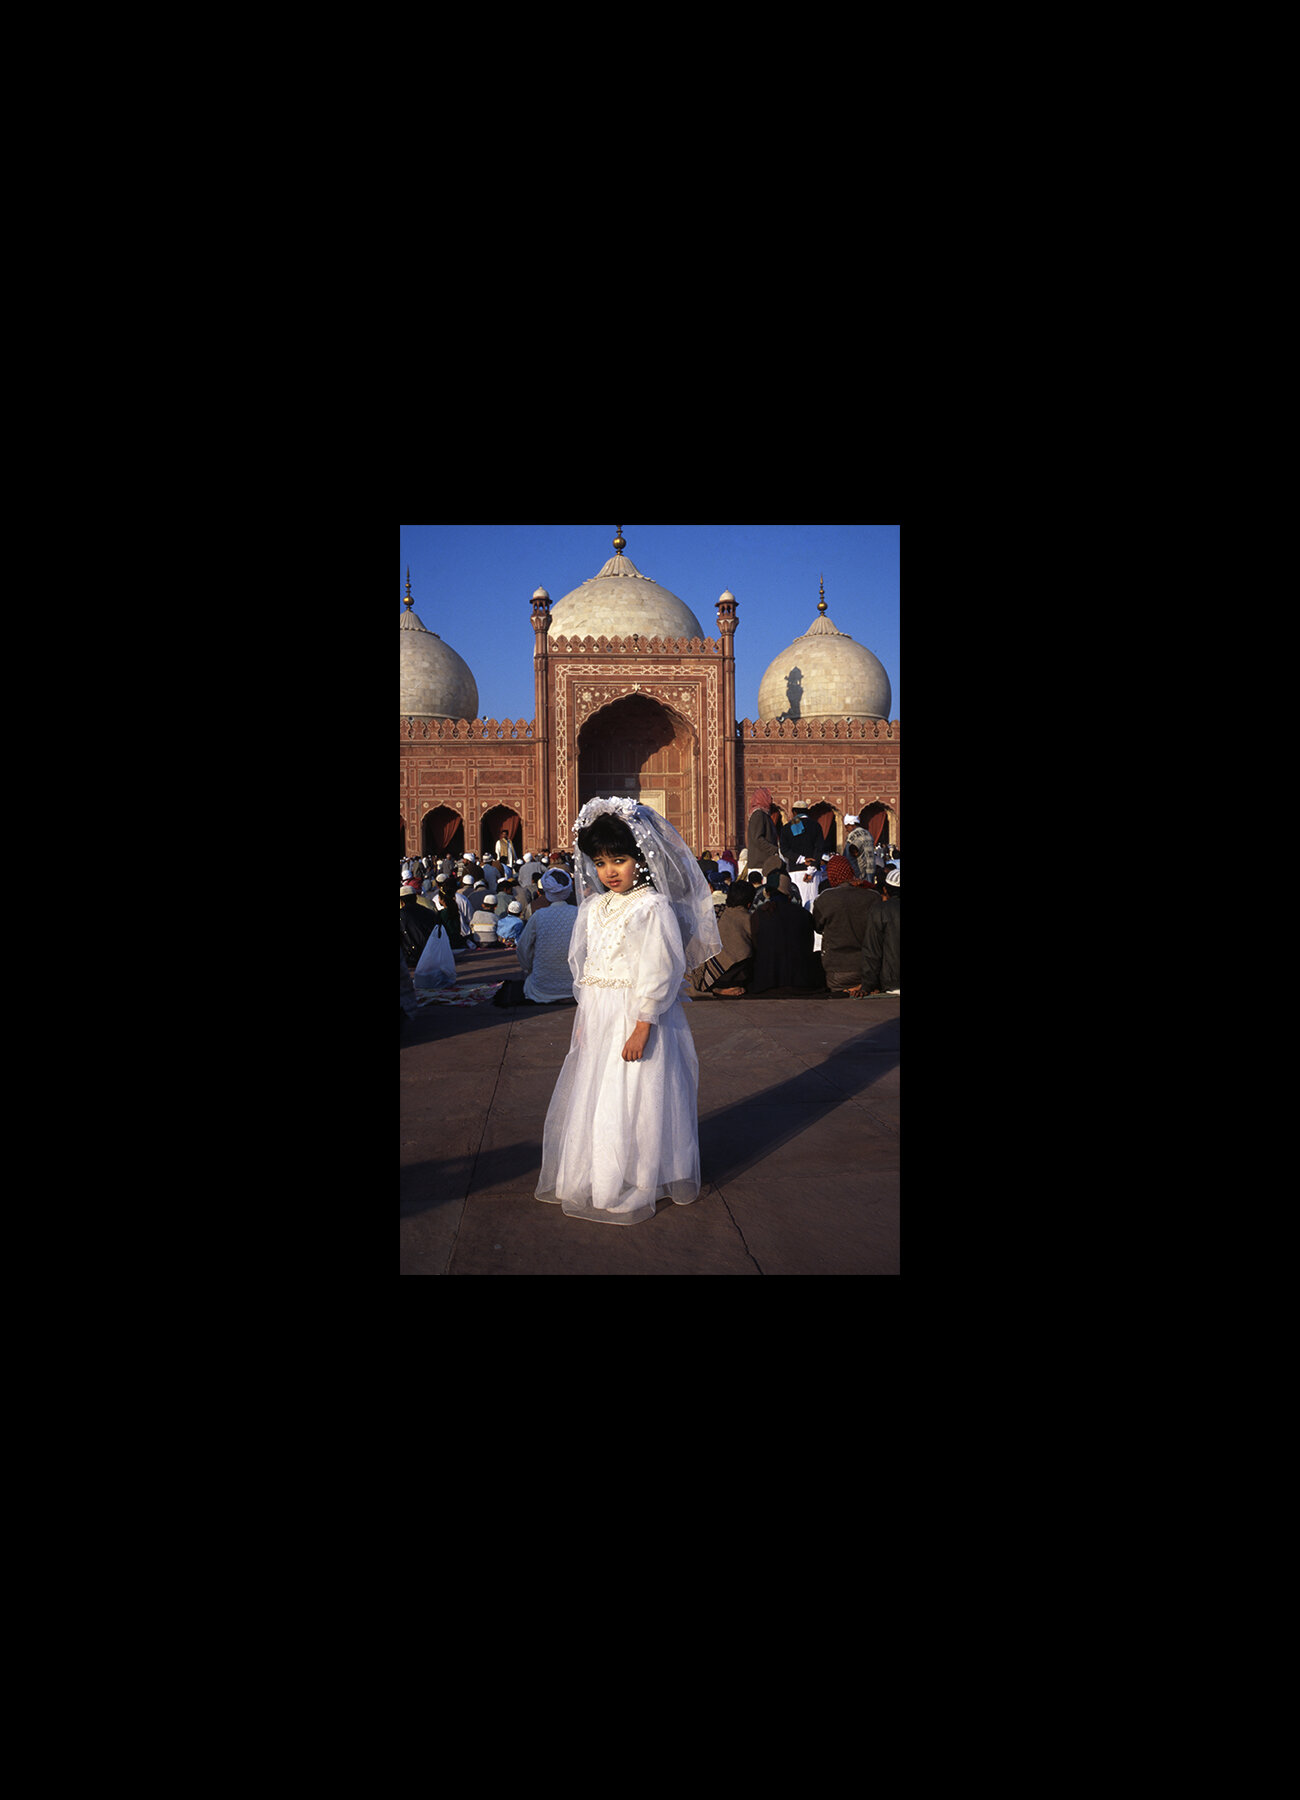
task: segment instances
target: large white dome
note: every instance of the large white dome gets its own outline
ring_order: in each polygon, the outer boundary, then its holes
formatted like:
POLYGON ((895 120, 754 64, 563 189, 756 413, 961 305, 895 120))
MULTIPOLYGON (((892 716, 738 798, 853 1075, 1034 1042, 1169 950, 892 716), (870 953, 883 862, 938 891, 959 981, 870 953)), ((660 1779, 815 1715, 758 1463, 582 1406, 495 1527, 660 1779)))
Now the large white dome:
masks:
POLYGON ((408 575, 406 610, 399 619, 400 647, 400 717, 441 717, 472 720, 478 716, 478 690, 470 668, 454 649, 426 627, 413 610, 408 575))
POLYGON ((892 692, 886 669, 870 651, 836 628, 827 615, 825 599, 819 601, 819 615, 812 625, 770 664, 758 688, 758 719, 888 719, 892 692))
POLYGON ((693 612, 677 597, 640 572, 621 552, 624 544, 621 533, 614 541, 616 553, 598 572, 551 606, 549 636, 626 638, 636 634, 644 638, 704 638, 705 634, 693 612))

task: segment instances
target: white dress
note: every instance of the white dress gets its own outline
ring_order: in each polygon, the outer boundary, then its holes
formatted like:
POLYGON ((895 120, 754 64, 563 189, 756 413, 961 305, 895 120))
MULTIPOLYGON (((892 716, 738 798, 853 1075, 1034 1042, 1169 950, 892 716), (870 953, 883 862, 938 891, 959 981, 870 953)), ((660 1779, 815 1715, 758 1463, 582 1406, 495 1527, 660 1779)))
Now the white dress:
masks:
POLYGON ((545 1121, 537 1199, 559 1203, 568 1215, 629 1225, 653 1217, 657 1198, 687 1205, 698 1197, 700 1182, 698 1134, 698 1059, 682 1001, 686 970, 680 930, 669 900, 651 888, 624 894, 607 892, 580 905, 568 954, 578 1006, 569 1052, 560 1071, 545 1121), (621 1053, 638 1019, 653 1022, 641 1061, 625 1063, 621 1053))

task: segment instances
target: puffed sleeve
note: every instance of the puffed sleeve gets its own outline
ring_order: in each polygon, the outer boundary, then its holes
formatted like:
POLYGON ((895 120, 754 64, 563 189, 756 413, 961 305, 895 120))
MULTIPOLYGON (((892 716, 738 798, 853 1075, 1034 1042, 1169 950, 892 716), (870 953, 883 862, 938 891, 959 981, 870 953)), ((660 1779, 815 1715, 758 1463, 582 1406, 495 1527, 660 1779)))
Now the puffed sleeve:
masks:
MULTIPOLYGON (((658 897, 644 908, 637 919, 636 966, 633 987, 637 1020, 655 1023, 679 998, 686 971, 680 928, 673 910, 667 900, 658 897)), ((628 939, 631 948, 632 930, 629 926, 628 939)))

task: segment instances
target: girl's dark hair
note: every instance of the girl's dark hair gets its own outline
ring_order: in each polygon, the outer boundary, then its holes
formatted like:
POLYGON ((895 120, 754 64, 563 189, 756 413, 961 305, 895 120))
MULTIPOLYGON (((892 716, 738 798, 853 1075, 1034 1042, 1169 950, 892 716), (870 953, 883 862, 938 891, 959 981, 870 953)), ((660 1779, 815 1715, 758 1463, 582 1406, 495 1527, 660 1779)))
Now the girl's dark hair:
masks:
POLYGON ((599 853, 634 857, 638 865, 637 887, 654 886, 648 867, 641 855, 630 826, 616 814, 600 814, 589 826, 579 831, 577 841, 579 850, 593 859, 599 853))
POLYGON ((629 825, 615 814, 604 813, 599 815, 593 822, 578 833, 577 844, 582 852, 593 858, 599 852, 637 857, 638 853, 636 842, 629 825))

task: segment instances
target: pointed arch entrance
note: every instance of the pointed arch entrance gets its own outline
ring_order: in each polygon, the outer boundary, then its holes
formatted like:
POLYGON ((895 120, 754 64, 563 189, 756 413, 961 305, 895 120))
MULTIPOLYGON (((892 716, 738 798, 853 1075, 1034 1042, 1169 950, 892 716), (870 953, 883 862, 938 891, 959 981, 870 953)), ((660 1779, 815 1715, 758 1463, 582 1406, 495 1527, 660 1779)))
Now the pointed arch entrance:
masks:
POLYGON ((826 802, 820 801, 810 806, 810 816, 822 832, 827 852, 833 854, 839 850, 839 825, 838 816, 833 806, 826 802))
POLYGON ((585 720, 578 734, 578 805, 600 794, 638 798, 662 813, 676 828, 688 846, 699 852, 698 743, 690 723, 650 696, 637 693, 618 698, 585 720))
POLYGON ((521 815, 509 805, 498 805, 485 813, 480 823, 480 851, 485 857, 494 854, 497 841, 508 840, 512 849, 512 862, 516 864, 522 860, 521 815))
POLYGON ((459 813, 445 806, 439 806, 425 815, 421 823, 422 854, 440 858, 445 855, 461 856, 465 849, 464 822, 459 813))
POLYGON ((888 842, 895 847, 898 843, 898 821, 894 810, 882 802, 877 801, 862 806, 859 823, 870 832, 875 843, 888 842))

